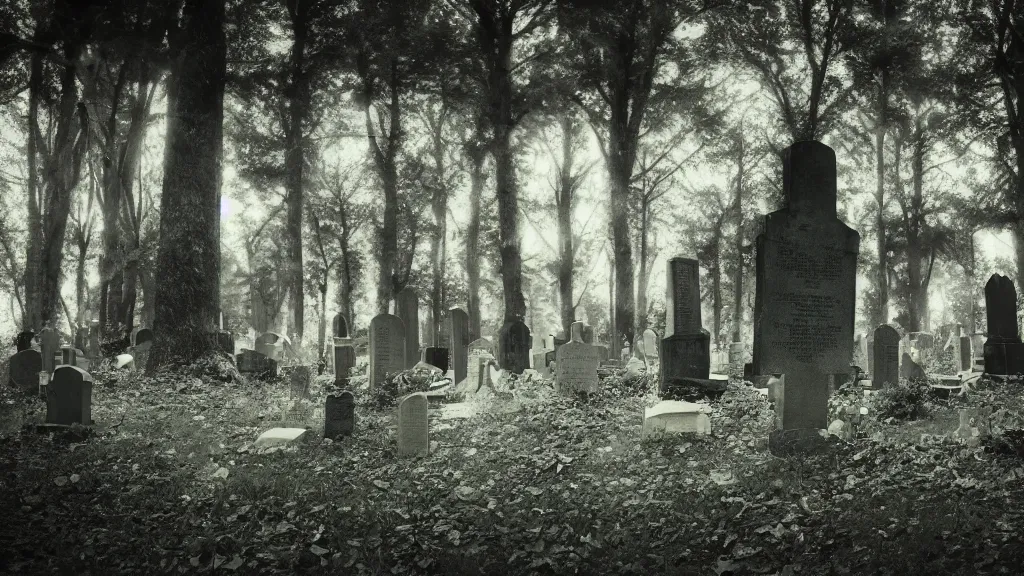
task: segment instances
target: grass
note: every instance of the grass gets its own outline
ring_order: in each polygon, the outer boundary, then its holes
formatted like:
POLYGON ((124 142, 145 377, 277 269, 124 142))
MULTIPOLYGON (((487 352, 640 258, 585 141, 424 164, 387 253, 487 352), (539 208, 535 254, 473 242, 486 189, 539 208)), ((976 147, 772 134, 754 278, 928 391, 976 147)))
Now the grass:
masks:
MULTIPOLYGON (((0 529, 14 554, 0 570, 29 574, 343 573, 350 574, 600 574, 774 574, 799 567, 798 574, 877 574, 1000 573, 1015 567, 1013 554, 1024 555, 1019 536, 1024 529, 1024 462, 947 442, 919 445, 920 434, 945 434, 956 428, 958 407, 990 401, 1018 415, 1023 402, 1008 389, 929 407, 928 418, 908 423, 870 423, 867 438, 841 443, 822 455, 781 459, 767 454, 765 437, 773 415, 763 398, 735 384, 712 409, 713 436, 640 441, 641 413, 650 396, 632 397, 619 390, 584 399, 556 398, 547 384, 522 384, 510 400, 490 400, 472 419, 430 423, 436 450, 424 459, 396 459, 393 411, 374 409, 365 393, 357 397, 357 433, 351 438, 265 453, 251 449, 257 434, 273 426, 288 403, 288 383, 191 383, 191 376, 168 374, 149 379, 127 372, 100 372, 94 392, 95 434, 85 442, 73 442, 20 428, 45 413, 40 401, 4 396, 1 403, 0 463, 15 471, 3 475, 0 502, 18 514, 0 529), (732 484, 714 481, 731 473, 732 484)), ((325 387, 316 380, 308 423, 319 435, 325 387)))

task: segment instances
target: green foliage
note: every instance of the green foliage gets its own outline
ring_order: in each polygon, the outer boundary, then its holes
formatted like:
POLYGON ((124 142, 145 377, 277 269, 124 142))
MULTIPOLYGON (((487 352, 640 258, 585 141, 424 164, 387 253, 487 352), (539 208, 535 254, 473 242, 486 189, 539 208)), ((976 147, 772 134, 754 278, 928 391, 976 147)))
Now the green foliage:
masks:
POLYGON ((410 393, 427 391, 432 383, 443 380, 443 375, 436 372, 424 370, 409 370, 387 374, 383 383, 371 391, 372 398, 375 405, 380 408, 385 408, 397 406, 398 399, 410 393))
POLYGON ((640 374, 628 379, 624 370, 621 369, 601 380, 600 387, 603 391, 612 396, 621 398, 634 397, 641 397, 646 395, 654 388, 658 386, 657 374, 640 374))
POLYGON ((912 420, 923 416, 925 412, 924 402, 927 397, 929 390, 928 384, 924 382, 918 383, 910 382, 901 377, 898 384, 890 384, 884 387, 876 393, 874 403, 879 419, 894 418, 898 420, 912 420))

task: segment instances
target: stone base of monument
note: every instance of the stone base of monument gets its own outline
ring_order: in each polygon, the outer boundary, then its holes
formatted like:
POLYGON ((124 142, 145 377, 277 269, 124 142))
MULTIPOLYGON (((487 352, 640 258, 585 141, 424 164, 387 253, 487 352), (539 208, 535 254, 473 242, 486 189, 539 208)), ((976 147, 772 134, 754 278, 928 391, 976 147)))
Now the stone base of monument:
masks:
POLYGON ((728 386, 729 381, 727 376, 721 375, 712 375, 716 377, 705 379, 700 378, 678 377, 665 380, 662 384, 662 397, 669 400, 696 400, 704 398, 717 399, 724 393, 728 386))
POLYGON ((91 425, 73 424, 69 425, 63 424, 53 424, 43 423, 34 425, 37 433, 54 435, 71 442, 80 442, 89 438, 95 430, 95 420, 91 420, 91 425))
POLYGON ((711 425, 709 417, 704 413, 701 405, 687 402, 673 401, 662 401, 654 406, 645 408, 642 432, 642 439, 680 433, 694 433, 702 435, 711 435, 711 425))
POLYGON ((984 345, 984 373, 1001 376, 1014 375, 1024 373, 1024 343, 1018 342, 998 342, 990 338, 984 345))
POLYGON ((800 429, 776 430, 769 433, 768 445, 770 453, 776 456, 805 455, 826 450, 837 442, 836 438, 830 436, 827 430, 811 429, 800 429))

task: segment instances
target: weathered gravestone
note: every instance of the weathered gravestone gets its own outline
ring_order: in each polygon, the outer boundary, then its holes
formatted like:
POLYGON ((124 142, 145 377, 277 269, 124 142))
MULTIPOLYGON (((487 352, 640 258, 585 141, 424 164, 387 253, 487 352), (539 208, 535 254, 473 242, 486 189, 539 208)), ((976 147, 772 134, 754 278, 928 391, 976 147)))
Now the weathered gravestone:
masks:
POLYGON ((1019 335, 1017 317, 1017 296, 1013 282, 1005 276, 993 274, 985 286, 986 312, 988 324, 988 337, 984 344, 983 350, 985 373, 997 375, 1012 375, 1024 372, 1024 345, 1019 335))
POLYGON ((711 422, 701 405, 693 403, 669 400, 664 400, 654 406, 645 408, 643 417, 642 438, 658 437, 670 434, 691 433, 702 435, 711 435, 711 422))
POLYGON ((255 351, 273 360, 278 361, 282 359, 283 353, 283 349, 286 338, 280 334, 272 332, 264 332, 255 339, 254 345, 255 351))
POLYGON ((423 362, 437 368, 443 373, 447 373, 449 366, 449 351, 447 348, 439 347, 425 347, 423 354, 423 362))
POLYGON ((872 388, 881 389, 886 383, 893 384, 898 384, 900 371, 900 354, 899 347, 900 337, 898 331, 891 326, 883 324, 874 329, 872 345, 873 349, 872 354, 874 371, 871 372, 872 378, 872 388))
POLYGON ((783 209, 766 215, 756 242, 756 267, 753 362, 755 374, 785 374, 787 393, 783 421, 786 429, 824 429, 827 425, 827 404, 830 375, 848 373, 852 354, 855 302, 856 262, 860 239, 857 232, 836 217, 836 161, 833 149, 817 141, 801 141, 783 151, 783 188, 787 204, 783 209))
POLYGON ((414 456, 420 454, 425 454, 429 453, 428 408, 429 403, 425 393, 414 393, 405 397, 400 401, 398 411, 398 456, 414 456))
POLYGON ((583 322, 574 322, 571 326, 571 341, 559 347, 556 353, 555 382, 555 387, 558 392, 565 394, 569 394, 577 392, 594 393, 598 390, 599 381, 597 370, 601 360, 597 352, 592 345, 583 343, 582 338, 583 322))
POLYGON ((486 338, 479 338, 469 343, 469 347, 470 353, 477 351, 485 352, 494 355, 494 345, 492 341, 486 338))
POLYGON ((42 370, 42 361, 40 351, 30 348, 18 352, 10 358, 9 367, 9 378, 11 385, 26 393, 33 393, 38 391, 39 379, 39 374, 42 370))
POLYGON ((337 395, 330 395, 326 397, 325 412, 324 437, 333 439, 342 435, 349 435, 353 433, 355 421, 354 404, 354 395, 348 391, 344 391, 337 395))
POLYGON ((52 374, 56 365, 56 356, 58 353, 60 345, 60 338, 58 333, 52 328, 47 327, 42 329, 40 336, 40 351, 43 365, 42 370, 52 374))
POLYGON ((450 356, 449 365, 454 372, 454 383, 459 383, 467 377, 468 368, 469 326, 469 315, 460 308, 452 308, 445 319, 443 331, 450 356))
POLYGON ((96 362, 99 362, 102 354, 100 344, 100 325, 98 320, 94 320, 90 326, 88 348, 88 352, 91 359, 96 362))
POLYGON ((26 330, 19 333, 16 338, 16 351, 19 352, 32 348, 32 341, 35 336, 34 332, 30 330, 26 330))
POLYGON ((593 344, 594 338, 594 330, 592 326, 585 324, 582 331, 582 342, 586 344, 593 344))
MULTIPOLYGON (((406 355, 405 325, 398 316, 387 314, 379 314, 371 320, 369 330, 369 386, 371 390, 384 383, 387 374, 399 372, 407 368, 406 355)), ((415 356, 412 364, 416 363, 415 356)))
POLYGON ((959 337, 959 351, 960 369, 963 371, 967 371, 972 370, 973 358, 972 341, 970 337, 971 336, 963 335, 959 337))
POLYGON ((73 366, 60 366, 54 372, 46 391, 47 412, 45 424, 69 425, 74 424, 91 425, 91 399, 93 383, 93 377, 80 368, 73 366))
POLYGON ((147 328, 136 328, 133 332, 131 342, 132 346, 137 347, 150 342, 153 340, 153 333, 151 329, 147 328))
POLYGON ((251 374, 258 378, 270 378, 278 376, 278 366, 277 361, 257 351, 246 349, 242 349, 236 358, 236 365, 240 373, 245 374, 251 374))
POLYGON ((62 347, 60 352, 61 356, 60 365, 77 366, 78 364, 78 350, 72 347, 62 347))
POLYGON ((666 336, 661 340, 660 377, 661 393, 676 385, 685 383, 689 379, 708 380, 710 373, 710 335, 702 329, 701 319, 698 260, 677 257, 669 260, 667 270, 666 323, 666 336))
POLYGON ((290 397, 294 400, 304 400, 308 399, 310 394, 309 389, 312 376, 310 367, 301 365, 292 368, 290 383, 290 397))
POLYGON ((340 313, 336 313, 332 320, 332 334, 334 338, 350 338, 349 331, 348 322, 345 316, 340 313))
POLYGON ((418 296, 412 288, 407 287, 395 294, 395 315, 402 320, 404 327, 404 341, 405 351, 403 368, 410 368, 416 364, 420 357, 419 318, 419 303, 418 296))
POLYGON ((923 380, 927 379, 924 369, 914 360, 909 352, 903 352, 900 364, 900 376, 910 381, 923 380))
POLYGON ((646 355, 648 362, 657 362, 660 355, 658 347, 658 340, 659 340, 657 332, 649 328, 642 333, 645 357, 646 355))
POLYGON ((499 366, 510 373, 520 374, 529 367, 529 349, 531 340, 529 328, 521 321, 516 320, 504 323, 499 332, 497 359, 499 366))
POLYGON ((351 369, 355 367, 356 359, 355 349, 351 344, 351 340, 347 338, 343 338, 335 337, 333 347, 335 385, 341 387, 348 386, 351 375, 351 369))
POLYGON ((496 366, 495 356, 482 351, 470 355, 467 377, 460 383, 456 385, 455 392, 462 394, 475 394, 479 389, 487 376, 487 372, 490 366, 496 366))

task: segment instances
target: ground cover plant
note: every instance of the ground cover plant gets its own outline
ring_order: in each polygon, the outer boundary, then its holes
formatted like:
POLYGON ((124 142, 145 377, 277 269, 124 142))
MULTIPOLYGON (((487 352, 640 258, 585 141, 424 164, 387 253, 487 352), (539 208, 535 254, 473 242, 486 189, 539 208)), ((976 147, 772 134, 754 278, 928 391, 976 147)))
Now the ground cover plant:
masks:
MULTIPOLYGON (((1015 454, 960 444, 944 435, 954 429, 959 407, 998 405, 1005 428, 1021 421, 1022 403, 1012 384, 991 385, 967 398, 931 403, 927 417, 906 423, 874 418, 859 439, 841 441, 815 456, 782 459, 767 454, 765 438, 773 413, 764 396, 736 381, 711 409, 713 436, 640 441, 641 408, 653 398, 610 391, 572 399, 554 395, 549 381, 524 378, 477 403, 469 419, 449 419, 431 414, 431 455, 418 459, 396 458, 393 409, 379 410, 368 392, 357 389, 357 432, 336 442, 315 438, 296 448, 255 450, 252 441, 278 418, 289 402, 284 382, 223 381, 208 368, 191 367, 147 377, 128 370, 99 370, 94 395, 95 430, 87 437, 39 434, 31 425, 44 409, 41 402, 4 393, 1 448, 4 509, 13 512, 0 530, 10 553, 3 558, 3 572, 26 574, 175 574, 198 573, 236 574, 564 574, 863 574, 1012 573, 1024 551, 1024 460, 1015 454)), ((314 380, 313 405, 322 406, 325 379, 314 380)), ((314 432, 322 426, 322 409, 307 415, 314 432)))

